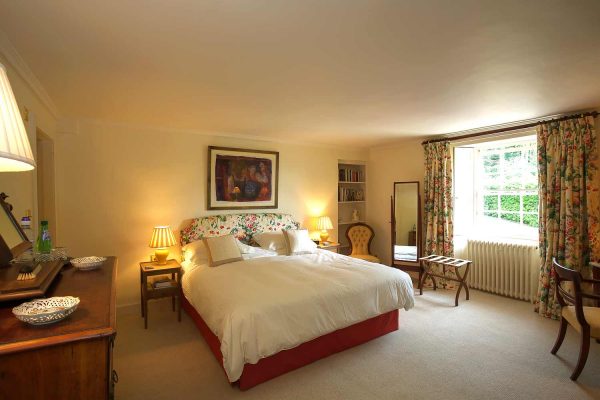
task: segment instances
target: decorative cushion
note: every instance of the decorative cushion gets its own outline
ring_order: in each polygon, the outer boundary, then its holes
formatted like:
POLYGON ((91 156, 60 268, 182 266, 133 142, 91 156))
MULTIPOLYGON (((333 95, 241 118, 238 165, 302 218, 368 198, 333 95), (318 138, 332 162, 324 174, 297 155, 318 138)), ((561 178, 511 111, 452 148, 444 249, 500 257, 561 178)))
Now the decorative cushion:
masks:
POLYGON ((181 245, 200 240, 205 237, 233 234, 238 239, 244 243, 251 244, 254 234, 259 232, 272 231, 280 231, 286 229, 298 229, 300 225, 292 216, 287 214, 265 213, 247 213, 245 214, 235 214, 219 215, 203 217, 193 219, 189 225, 181 231, 181 245))
POLYGON ((202 239, 208 251, 209 257, 209 266, 214 267, 224 264, 243 260, 242 255, 238 246, 237 241, 233 235, 224 235, 226 236, 206 237, 202 239))
MULTIPOLYGON (((590 333, 591 337, 596 338, 600 338, 600 308, 596 307, 588 307, 584 306, 583 308, 585 320, 590 326, 590 333)), ((581 331, 581 327, 577 319, 574 306, 568 306, 562 308, 562 315, 569 323, 573 328, 579 332, 581 331)))
POLYGON ((275 232, 263 232, 255 234, 253 238, 258 243, 261 248, 268 250, 275 251, 280 255, 284 255, 288 253, 287 244, 284 235, 283 231, 279 231, 275 232))
POLYGON ((283 231, 287 246, 287 255, 311 254, 316 252, 317 246, 310 238, 308 231, 309 230, 303 229, 301 230, 285 230, 283 231))

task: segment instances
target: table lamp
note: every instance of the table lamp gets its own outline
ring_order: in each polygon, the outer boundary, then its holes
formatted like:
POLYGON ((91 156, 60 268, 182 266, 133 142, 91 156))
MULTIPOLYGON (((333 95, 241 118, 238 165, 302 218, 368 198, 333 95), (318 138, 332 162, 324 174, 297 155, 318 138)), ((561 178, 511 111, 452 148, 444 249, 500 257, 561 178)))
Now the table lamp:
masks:
POLYGON ((325 243, 327 242, 329 237, 329 233, 326 231, 333 228, 333 226, 331 220, 328 216, 320 216, 322 217, 318 217, 316 225, 317 229, 321 230, 320 237, 321 243, 325 243))
POLYGON ((169 250, 168 247, 175 245, 176 241, 173 232, 169 226, 158 226, 154 228, 152 238, 148 247, 155 248, 155 255, 157 264, 161 265, 165 265, 167 262, 167 258, 169 254, 169 250))
POLYGON ((33 170, 35 167, 35 163, 30 144, 17 103, 10 85, 5 67, 0 63, 0 171, 12 172, 33 170))

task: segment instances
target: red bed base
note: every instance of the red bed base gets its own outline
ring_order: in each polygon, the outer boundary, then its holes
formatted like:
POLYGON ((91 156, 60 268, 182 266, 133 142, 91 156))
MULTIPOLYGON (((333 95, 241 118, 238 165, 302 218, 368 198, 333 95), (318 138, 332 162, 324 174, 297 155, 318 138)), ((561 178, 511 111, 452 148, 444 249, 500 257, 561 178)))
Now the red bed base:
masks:
MULTIPOLYGON (((398 309, 389 312, 322 336, 291 349, 281 351, 271 356, 261 359, 257 364, 245 364, 243 371, 238 383, 241 390, 246 390, 268 380, 333 354, 366 342, 378 337, 394 331, 398 329, 398 309)), ((220 349, 220 342, 217 336, 212 332, 192 305, 182 295, 182 305, 184 309, 193 320, 218 361, 222 366, 223 358, 220 349)))

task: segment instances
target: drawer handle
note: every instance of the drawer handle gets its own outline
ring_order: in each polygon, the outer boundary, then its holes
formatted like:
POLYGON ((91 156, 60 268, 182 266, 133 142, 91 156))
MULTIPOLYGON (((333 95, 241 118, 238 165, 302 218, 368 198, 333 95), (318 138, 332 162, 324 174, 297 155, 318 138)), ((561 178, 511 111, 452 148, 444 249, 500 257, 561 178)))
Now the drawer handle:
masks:
POLYGON ((114 370, 112 370, 112 379, 113 383, 118 383, 119 379, 117 372, 114 370))

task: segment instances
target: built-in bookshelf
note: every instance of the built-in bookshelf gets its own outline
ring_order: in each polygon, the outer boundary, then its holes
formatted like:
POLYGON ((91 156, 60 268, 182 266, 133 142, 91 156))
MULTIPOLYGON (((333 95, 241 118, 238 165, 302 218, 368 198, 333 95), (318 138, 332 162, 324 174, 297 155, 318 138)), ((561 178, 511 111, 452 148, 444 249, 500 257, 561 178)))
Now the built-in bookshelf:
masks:
POLYGON ((361 161, 338 160, 338 219, 337 223, 338 229, 338 241, 341 243, 340 252, 344 254, 348 254, 350 249, 349 244, 346 238, 346 231, 349 226, 356 222, 365 222, 367 209, 366 205, 367 199, 366 185, 367 179, 366 163, 361 161), (358 220, 353 219, 354 209, 358 214, 358 220))

